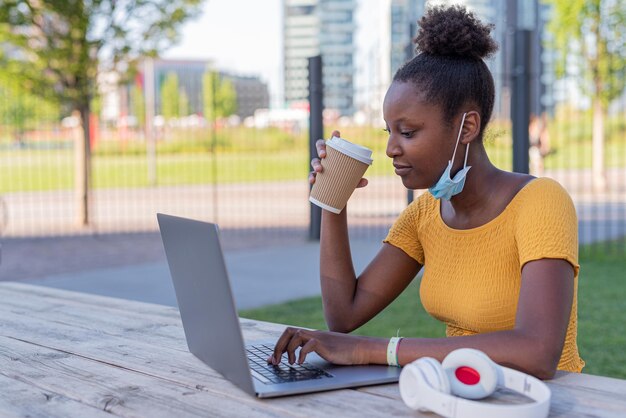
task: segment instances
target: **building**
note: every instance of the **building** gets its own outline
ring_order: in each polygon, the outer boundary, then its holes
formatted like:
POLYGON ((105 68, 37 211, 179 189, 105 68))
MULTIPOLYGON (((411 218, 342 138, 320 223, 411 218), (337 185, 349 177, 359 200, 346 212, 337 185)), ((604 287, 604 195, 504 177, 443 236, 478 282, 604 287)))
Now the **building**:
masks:
MULTIPOLYGON (((204 73, 212 70, 212 62, 203 60, 183 60, 157 59, 152 61, 153 77, 155 83, 154 100, 155 114, 161 114, 163 109, 162 96, 162 86, 168 75, 173 74, 177 76, 180 90, 185 92, 188 102, 188 114, 203 114, 203 96, 202 80, 204 73)), ((145 76, 141 71, 140 76, 145 76)))
MULTIPOLYGON (((499 46, 498 52, 486 62, 493 75, 496 90, 493 117, 506 119, 510 117, 510 106, 513 42, 513 32, 518 26, 533 30, 531 84, 532 112, 539 114, 554 102, 545 85, 554 79, 545 75, 552 60, 551 54, 543 49, 541 45, 546 40, 545 23, 549 17, 549 5, 538 5, 533 1, 520 2, 492 0, 385 0, 377 2, 378 8, 376 15, 369 18, 363 25, 369 30, 378 30, 379 38, 375 46, 370 45, 364 53, 368 58, 368 67, 377 66, 374 60, 390 55, 389 70, 385 61, 372 79, 376 85, 384 85, 389 83, 395 72, 406 60, 412 58, 414 46, 411 42, 417 31, 416 23, 422 15, 426 7, 459 4, 474 12, 482 22, 494 24, 494 28, 491 34, 499 46)), ((371 105, 364 105, 371 102, 361 97, 358 101, 361 109, 371 105)), ((372 109, 375 114, 379 109, 372 109)))
MULTIPOLYGON (((156 59, 143 62, 139 67, 133 83, 112 88, 113 82, 120 78, 110 74, 104 79, 107 83, 101 81, 100 90, 103 94, 103 103, 102 116, 104 122, 117 123, 121 120, 130 119, 130 126, 137 123, 136 113, 138 109, 133 102, 133 95, 132 90, 136 87, 140 87, 145 104, 153 102, 152 111, 154 116, 162 114, 163 105, 162 86, 169 75, 174 74, 178 78, 179 91, 184 92, 187 102, 185 108, 186 115, 180 116, 199 115, 204 115, 203 78, 205 73, 214 71, 212 62, 204 60, 174 60, 156 59), (151 85, 149 80, 154 80, 151 85)), ((237 98, 237 107, 236 114, 242 118, 252 116, 257 109, 269 108, 269 95, 268 86, 257 77, 251 76, 242 76, 224 72, 219 72, 221 77, 232 82, 237 98)))
POLYGON ((406 61, 411 59, 415 54, 415 47, 413 40, 416 35, 417 29, 417 22, 424 13, 425 4, 425 0, 391 0, 390 5, 390 26, 389 30, 390 36, 390 74, 393 75, 406 61))
POLYGON ((227 73, 220 73, 223 78, 230 80, 233 84, 236 92, 237 100, 237 110, 236 114, 243 119, 254 115, 256 110, 261 109, 268 109, 270 100, 268 88, 267 84, 262 82, 258 77, 250 76, 240 76, 227 73))
POLYGON ((498 52, 490 59, 486 61, 494 77, 496 92, 493 118, 508 119, 511 115, 511 94, 513 69, 514 33, 516 29, 527 29, 532 31, 530 57, 530 81, 531 113, 540 114, 552 108, 554 101, 549 87, 554 81, 553 63, 554 59, 553 52, 545 50, 542 46, 546 41, 548 35, 545 29, 546 24, 550 17, 550 6, 534 0, 523 1, 477 0, 431 0, 428 4, 462 4, 475 13, 483 21, 494 25, 492 35, 499 46, 498 52))
POLYGON ((359 70, 355 73, 356 95, 355 103, 358 111, 368 123, 382 123, 382 103, 386 92, 396 71, 408 60, 414 56, 414 45, 412 41, 416 34, 417 28, 417 22, 423 14, 425 6, 425 0, 381 0, 375 2, 375 6, 361 7, 358 14, 356 35, 359 39, 359 51, 356 58, 356 68, 359 70))
POLYGON ((308 101, 308 58, 321 54, 324 91, 324 104, 327 109, 334 109, 341 115, 352 115, 354 111, 354 63, 355 47, 354 36, 355 28, 354 17, 356 6, 356 0, 285 0, 283 29, 284 43, 283 59, 284 71, 284 94, 285 102, 288 107, 297 107, 308 101))
POLYGON ((319 55, 320 51, 319 44, 320 23, 317 11, 318 0, 285 0, 284 4, 283 25, 283 50, 284 100, 288 107, 300 105, 308 100, 308 57, 319 55))
POLYGON ((354 66, 355 44, 354 36, 355 28, 354 16, 356 5, 356 0, 319 0, 320 37, 320 52, 322 56, 322 73, 324 89, 324 106, 328 109, 334 109, 341 115, 351 116, 354 112, 354 66))

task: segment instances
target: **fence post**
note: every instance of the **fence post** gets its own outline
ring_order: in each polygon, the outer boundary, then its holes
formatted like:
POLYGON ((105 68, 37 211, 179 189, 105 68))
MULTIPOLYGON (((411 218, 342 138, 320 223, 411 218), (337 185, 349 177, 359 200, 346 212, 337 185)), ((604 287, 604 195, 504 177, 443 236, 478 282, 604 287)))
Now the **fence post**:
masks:
POLYGON ((524 29, 516 29, 514 36, 513 67, 512 77, 513 75, 511 103, 512 132, 513 144, 513 171, 521 173, 529 174, 529 132, 530 110, 530 86, 531 50, 530 46, 532 31, 524 29))
MULTIPOLYGON (((308 66, 309 104, 310 109, 309 122, 309 149, 310 159, 317 157, 317 153, 315 143, 318 139, 323 138, 323 94, 322 71, 322 57, 319 55, 308 58, 308 66)), ((310 215, 309 240, 320 240, 321 218, 321 208, 311 203, 310 204, 310 215)), ((308 166, 309 171, 311 166, 308 166)))
POLYGON ((146 147, 148 184, 151 186, 156 186, 157 182, 156 155, 156 141, 154 129, 155 97, 154 63, 152 58, 147 58, 144 62, 144 80, 145 114, 145 125, 146 147))

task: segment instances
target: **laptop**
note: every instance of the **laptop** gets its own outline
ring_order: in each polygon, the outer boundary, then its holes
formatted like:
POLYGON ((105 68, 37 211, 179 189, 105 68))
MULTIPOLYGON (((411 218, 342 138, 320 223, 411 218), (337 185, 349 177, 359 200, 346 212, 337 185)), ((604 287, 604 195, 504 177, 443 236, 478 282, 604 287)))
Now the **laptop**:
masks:
POLYGON ((220 373, 234 384, 251 395, 261 398, 266 398, 361 386, 398 382, 400 368, 383 365, 347 366, 333 365, 314 353, 307 354, 305 363, 289 365, 286 352, 278 366, 267 365, 267 359, 273 351, 276 340, 244 342, 220 242, 218 228, 215 224, 158 213, 157 217, 189 351, 207 365, 220 373))

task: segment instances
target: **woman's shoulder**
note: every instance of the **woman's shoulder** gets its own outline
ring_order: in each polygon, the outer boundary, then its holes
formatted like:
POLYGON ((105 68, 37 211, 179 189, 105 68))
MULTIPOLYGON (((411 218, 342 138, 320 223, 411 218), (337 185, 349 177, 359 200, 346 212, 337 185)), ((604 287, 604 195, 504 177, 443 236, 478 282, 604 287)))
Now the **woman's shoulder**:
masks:
POLYGON ((557 181, 553 179, 545 177, 531 179, 520 191, 516 197, 518 213, 526 215, 536 219, 550 218, 554 216, 558 217, 575 218, 576 216, 575 207, 572 199, 566 189, 557 181))
POLYGON ((411 210, 418 213, 422 216, 427 214, 436 213, 439 207, 437 199, 435 199, 433 195, 427 191, 424 191, 418 198, 412 201, 407 208, 407 209, 411 208, 411 210))
POLYGON ((551 178, 545 177, 541 177, 537 178, 534 178, 527 182, 517 195, 525 201, 541 201, 542 204, 553 202, 555 204, 562 204, 563 200, 571 201, 569 194, 565 188, 557 181, 551 178))
POLYGON ((431 219, 438 212, 438 203, 431 193, 425 191, 411 202, 401 213, 398 220, 403 223, 408 222, 415 226, 421 225, 431 219))

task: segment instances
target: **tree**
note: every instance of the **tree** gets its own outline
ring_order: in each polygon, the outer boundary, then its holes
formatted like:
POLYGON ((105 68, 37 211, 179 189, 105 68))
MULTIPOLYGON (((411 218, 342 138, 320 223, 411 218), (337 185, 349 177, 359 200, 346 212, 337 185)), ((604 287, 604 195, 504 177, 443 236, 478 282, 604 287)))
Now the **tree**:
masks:
POLYGON ((134 84, 131 89, 130 93, 133 110, 133 115, 136 119, 138 128, 141 129, 145 126, 146 118, 145 108, 146 104, 145 103, 144 92, 142 88, 139 84, 134 84))
POLYGON ((206 119, 211 122, 215 122, 216 119, 226 117, 234 114, 237 110, 237 95, 233 83, 229 79, 222 77, 215 71, 208 71, 203 76, 203 92, 204 114, 206 119))
POLYGON ((591 98, 593 111, 592 160, 593 186, 596 191, 602 191, 607 187, 604 166, 604 120, 609 104, 624 92, 625 84, 623 69, 626 64, 626 3, 620 0, 542 0, 552 6, 552 19, 548 27, 553 37, 553 45, 562 55, 557 70, 557 75, 565 77, 569 69, 579 72, 576 76, 580 90, 591 98))
POLYGON ((39 96, 58 102, 80 116, 82 131, 81 139, 77 145, 77 165, 76 185, 78 201, 78 222, 84 225, 89 223, 89 199, 88 192, 90 180, 91 162, 89 119, 91 100, 97 90, 96 81, 99 73, 114 71, 124 74, 142 57, 153 56, 178 39, 178 28, 191 17, 198 14, 202 0, 1 0, 0 5, 0 62, 0 69, 28 91, 39 96))
POLYGON ((182 116, 189 116, 189 99, 187 94, 185 90, 181 89, 179 95, 179 115, 182 116))
POLYGON ((25 130, 36 128, 40 124, 49 122, 58 121, 60 112, 58 105, 45 100, 41 100, 32 94, 16 86, 9 80, 4 79, 0 76, 0 126, 5 126, 10 128, 13 132, 14 140, 18 143, 22 143, 25 130))
POLYGON ((168 73, 165 78, 161 86, 161 112, 166 121, 180 116, 180 97, 178 77, 175 73, 168 73))

